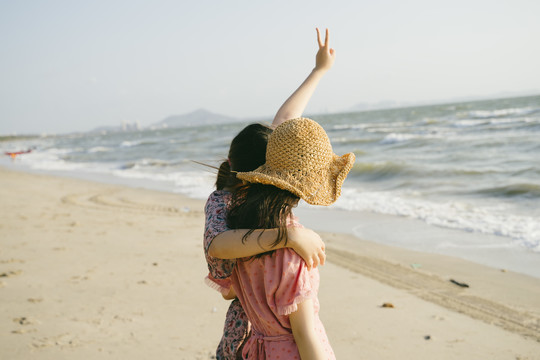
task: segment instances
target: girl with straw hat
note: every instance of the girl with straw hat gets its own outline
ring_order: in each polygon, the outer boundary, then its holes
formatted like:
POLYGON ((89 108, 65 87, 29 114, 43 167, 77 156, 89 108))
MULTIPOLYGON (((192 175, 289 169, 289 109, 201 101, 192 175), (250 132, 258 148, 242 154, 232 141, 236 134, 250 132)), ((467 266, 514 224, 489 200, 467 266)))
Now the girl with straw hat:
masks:
MULTIPOLYGON (((289 229, 287 240, 275 245, 276 234, 281 238, 279 228, 262 230, 241 230, 227 231, 225 219, 228 203, 234 190, 241 182, 236 176, 236 172, 253 170, 265 162, 267 138, 274 128, 287 120, 301 115, 322 76, 332 67, 335 57, 335 51, 329 47, 328 29, 326 33, 326 39, 323 44, 318 28, 317 31, 319 49, 316 56, 316 66, 299 88, 288 98, 278 111, 270 128, 259 124, 249 125, 237 135, 231 144, 228 161, 223 162, 220 167, 216 184, 217 190, 210 195, 205 208, 206 217, 204 249, 209 270, 207 282, 211 287, 222 292, 225 299, 235 299, 234 291, 230 291, 231 287, 230 276, 235 265, 235 259, 259 254, 273 248, 289 247, 295 250, 305 261, 307 268, 317 267, 318 264, 325 264, 324 244, 318 235, 311 230, 298 227, 289 229)), ((238 351, 248 331, 248 321, 239 302, 235 300, 230 305, 224 329, 224 334, 216 353, 216 359, 233 359, 242 354, 238 351)))
MULTIPOLYGON (((293 220, 292 208, 296 206, 300 198, 313 205, 329 205, 336 201, 340 195, 342 185, 355 160, 354 153, 339 156, 334 154, 328 137, 320 125, 311 119, 300 118, 287 121, 276 128, 269 138, 266 155, 266 163, 253 171, 238 173, 236 177, 249 183, 235 192, 227 217, 229 228, 279 228, 274 246, 287 241, 287 233, 291 227, 301 226, 293 220)), ((269 358, 336 359, 318 315, 319 307, 317 296, 319 281, 318 269, 308 269, 304 261, 293 250, 281 248, 250 258, 238 259, 231 277, 233 288, 252 326, 251 335, 244 346, 242 354, 244 359, 264 359, 269 358)))

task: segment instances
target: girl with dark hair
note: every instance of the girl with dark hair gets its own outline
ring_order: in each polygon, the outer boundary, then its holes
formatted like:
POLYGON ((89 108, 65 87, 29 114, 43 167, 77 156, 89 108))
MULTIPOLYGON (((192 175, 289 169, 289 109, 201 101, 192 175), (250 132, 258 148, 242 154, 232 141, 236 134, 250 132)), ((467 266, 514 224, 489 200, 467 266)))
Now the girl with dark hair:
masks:
POLYGON ((354 153, 339 156, 334 154, 328 137, 320 125, 310 119, 299 118, 287 121, 276 128, 270 137, 267 147, 266 163, 253 171, 238 173, 236 177, 250 183, 235 190, 227 218, 229 228, 250 228, 245 237, 249 236, 251 231, 262 228, 278 228, 277 235, 270 251, 251 258, 238 259, 231 275, 233 292, 238 298, 251 324, 251 335, 245 344, 242 353, 243 359, 336 359, 318 315, 319 308, 318 297, 319 276, 318 269, 308 269, 305 263, 294 251, 280 247, 286 240, 290 231, 302 226, 294 220, 291 212, 301 198, 312 205, 330 205, 340 196, 342 185, 355 160, 354 153))
POLYGON ((216 359, 234 359, 241 354, 241 347, 249 331, 249 324, 243 309, 232 290, 230 276, 234 268, 237 258, 249 257, 263 253, 271 249, 290 247, 304 260, 307 267, 312 268, 325 262, 324 244, 318 235, 309 229, 299 228, 289 229, 285 234, 280 226, 271 227, 263 226, 259 229, 241 230, 228 230, 226 219, 227 210, 232 194, 243 182, 236 177, 236 172, 244 172, 253 170, 265 163, 266 147, 269 136, 274 128, 287 120, 301 115, 321 78, 333 65, 335 55, 334 50, 328 47, 328 30, 325 44, 321 42, 319 30, 317 29, 319 48, 316 57, 316 66, 299 88, 288 98, 278 111, 270 128, 259 124, 252 124, 243 129, 232 141, 227 162, 223 162, 219 169, 216 185, 217 190, 211 194, 205 207, 206 219, 204 241, 204 248, 209 270, 207 282, 211 287, 221 292, 225 299, 235 299, 231 304, 228 311, 222 339, 216 353, 216 359), (276 242, 276 236, 283 241, 276 242))

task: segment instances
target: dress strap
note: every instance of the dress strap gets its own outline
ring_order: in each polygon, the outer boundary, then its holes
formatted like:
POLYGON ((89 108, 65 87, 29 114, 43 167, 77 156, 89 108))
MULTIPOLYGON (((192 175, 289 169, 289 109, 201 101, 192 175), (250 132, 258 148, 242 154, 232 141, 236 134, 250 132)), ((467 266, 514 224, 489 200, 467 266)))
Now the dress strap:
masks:
POLYGON ((271 342, 276 341, 287 341, 294 340, 294 337, 291 332, 291 334, 284 334, 273 336, 267 336, 261 333, 254 329, 252 329, 252 331, 251 336, 257 340, 258 342, 267 341, 271 342))

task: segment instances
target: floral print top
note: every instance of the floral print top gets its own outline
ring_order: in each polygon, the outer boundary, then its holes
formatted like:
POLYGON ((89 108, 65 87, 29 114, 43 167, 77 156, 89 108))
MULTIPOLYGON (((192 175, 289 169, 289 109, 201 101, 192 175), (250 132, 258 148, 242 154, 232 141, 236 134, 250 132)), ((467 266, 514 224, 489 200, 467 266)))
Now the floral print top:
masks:
MULTIPOLYGON (((206 219, 205 223, 204 242, 204 250, 209 272, 205 280, 210 287, 224 294, 228 294, 232 285, 230 277, 234 268, 236 263, 236 259, 228 260, 220 259, 209 256, 208 249, 215 237, 225 231, 229 230, 226 223, 227 208, 232 196, 230 192, 222 190, 216 190, 208 198, 205 208, 206 219)), ((246 315, 238 299, 231 302, 227 312, 224 327, 222 338, 216 351, 216 360, 234 360, 241 355, 241 348, 250 330, 250 325, 246 315)))
POLYGON ((209 272, 206 281, 209 286, 225 294, 229 292, 231 285, 230 275, 232 274, 236 261, 235 259, 220 259, 213 257, 208 254, 208 250, 214 238, 221 233, 229 230, 226 224, 227 208, 232 196, 230 192, 223 190, 216 190, 209 196, 205 206, 205 212, 206 218, 205 222, 204 243, 204 250, 209 272))

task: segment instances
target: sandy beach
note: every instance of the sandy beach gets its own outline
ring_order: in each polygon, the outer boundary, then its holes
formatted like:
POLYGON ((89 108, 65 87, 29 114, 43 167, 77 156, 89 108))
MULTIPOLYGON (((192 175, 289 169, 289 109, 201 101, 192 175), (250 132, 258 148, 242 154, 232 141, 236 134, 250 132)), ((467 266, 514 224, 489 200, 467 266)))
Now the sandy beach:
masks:
MULTIPOLYGON (((0 227, 0 359, 211 359, 219 340, 228 303, 215 291, 206 286, 203 280, 207 270, 202 251, 203 211, 204 202, 169 193, 0 169, 1 219, 0 227)), ((380 245, 342 234, 321 233, 327 245, 328 263, 321 268, 320 315, 338 359, 540 359, 540 279, 500 269, 491 268, 450 257, 416 252, 380 245), (463 288, 450 280, 470 286, 463 288)))

